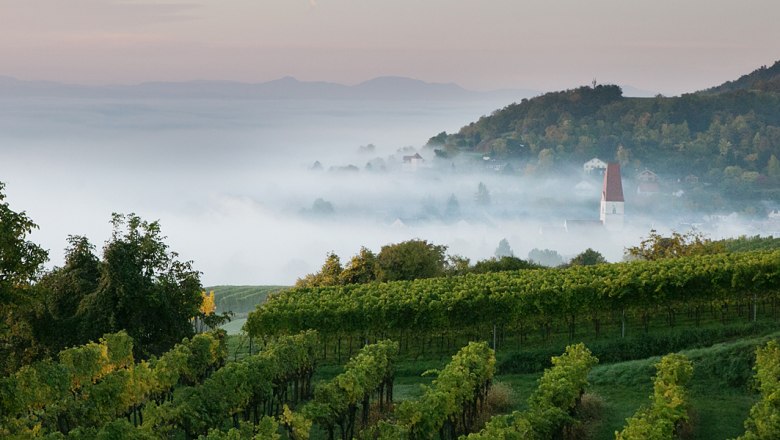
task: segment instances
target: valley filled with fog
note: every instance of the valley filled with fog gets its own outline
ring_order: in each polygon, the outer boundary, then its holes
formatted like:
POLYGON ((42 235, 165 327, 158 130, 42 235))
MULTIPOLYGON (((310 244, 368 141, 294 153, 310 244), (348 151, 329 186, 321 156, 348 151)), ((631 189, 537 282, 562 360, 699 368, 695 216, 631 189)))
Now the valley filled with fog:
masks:
POLYGON ((423 147, 428 138, 444 130, 451 132, 511 102, 494 99, 465 101, 367 100, 305 100, 46 98, 0 99, 0 177, 11 205, 26 212, 40 227, 30 238, 50 251, 51 264, 61 265, 67 235, 86 235, 99 249, 109 236, 111 212, 136 213, 148 220, 160 220, 167 244, 203 273, 203 284, 290 284, 303 275, 317 270, 331 250, 346 260, 364 246, 378 252, 382 245, 417 238, 448 246, 448 253, 465 256, 473 261, 492 257, 500 239, 507 238, 516 256, 525 259, 533 248, 556 250, 565 260, 591 247, 612 261, 621 260, 624 247, 634 245, 654 227, 662 232, 698 227, 712 238, 772 232, 736 216, 713 219, 694 212, 679 210, 672 195, 645 200, 635 195, 633 176, 623 175, 627 223, 621 231, 606 231, 587 224, 599 220, 600 175, 584 175, 581 164, 571 164, 568 172, 555 175, 526 172, 522 164, 509 164, 478 155, 442 159, 423 147), (490 197, 476 197, 481 182, 490 197), (406 159, 418 152, 423 161, 406 159))

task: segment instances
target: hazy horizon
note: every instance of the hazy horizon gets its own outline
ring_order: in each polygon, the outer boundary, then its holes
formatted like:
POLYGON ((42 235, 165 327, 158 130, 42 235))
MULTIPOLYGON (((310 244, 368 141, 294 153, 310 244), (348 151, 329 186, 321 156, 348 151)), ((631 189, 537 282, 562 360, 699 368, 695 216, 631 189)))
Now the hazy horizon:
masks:
POLYGON ((746 2, 708 1, 629 3, 619 0, 539 2, 490 1, 477 4, 466 1, 432 1, 358 2, 354 0, 329 0, 208 2, 204 0, 168 0, 161 2, 118 0, 6 0, 0 4, 0 74, 27 80, 47 80, 79 84, 132 84, 153 81, 226 80, 256 83, 292 76, 301 80, 355 84, 381 76, 403 76, 429 82, 458 84, 470 90, 521 89, 552 91, 597 82, 626 85, 671 96, 711 87, 778 60, 780 32, 773 19, 780 15, 780 4, 770 0, 754 0, 746 2))

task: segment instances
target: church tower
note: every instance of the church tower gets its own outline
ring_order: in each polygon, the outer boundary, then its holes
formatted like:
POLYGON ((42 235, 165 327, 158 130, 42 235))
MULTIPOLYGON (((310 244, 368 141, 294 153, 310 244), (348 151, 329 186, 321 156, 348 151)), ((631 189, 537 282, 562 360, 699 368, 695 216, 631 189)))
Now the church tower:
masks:
POLYGON ((624 221, 624 201, 620 171, 620 167, 618 163, 608 163, 604 177, 600 209, 600 219, 603 225, 608 229, 622 229, 624 221))

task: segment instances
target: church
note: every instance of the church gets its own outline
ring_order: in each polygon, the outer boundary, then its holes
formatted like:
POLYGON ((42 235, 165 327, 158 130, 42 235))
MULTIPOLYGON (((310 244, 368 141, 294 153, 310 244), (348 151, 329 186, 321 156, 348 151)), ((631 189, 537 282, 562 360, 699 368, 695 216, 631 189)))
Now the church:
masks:
POLYGON ((609 163, 604 174, 600 208, 600 220, 604 227, 611 230, 622 229, 624 222, 624 201, 620 169, 619 163, 609 163))

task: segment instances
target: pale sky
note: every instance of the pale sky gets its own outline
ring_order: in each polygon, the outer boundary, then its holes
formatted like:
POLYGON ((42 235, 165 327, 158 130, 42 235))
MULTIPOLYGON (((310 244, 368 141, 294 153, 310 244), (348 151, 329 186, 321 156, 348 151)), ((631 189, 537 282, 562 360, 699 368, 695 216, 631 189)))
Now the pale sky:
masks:
POLYGON ((302 80, 320 80, 352 84, 383 75, 400 75, 433 82, 454 82, 471 89, 524 88, 548 91, 588 84, 594 77, 601 83, 618 83, 670 95, 701 89, 732 79, 780 59, 780 0, 767 0, 339 0, 0 0, 0 74, 24 79, 93 84, 205 79, 262 82, 290 75, 302 80))

